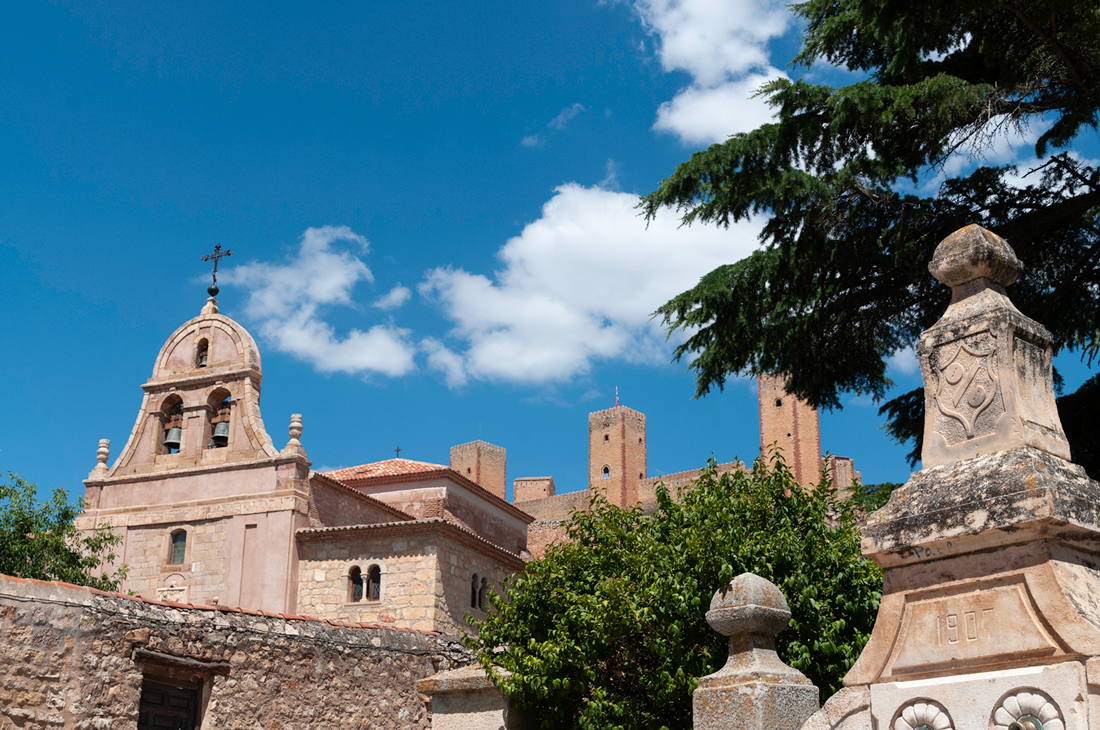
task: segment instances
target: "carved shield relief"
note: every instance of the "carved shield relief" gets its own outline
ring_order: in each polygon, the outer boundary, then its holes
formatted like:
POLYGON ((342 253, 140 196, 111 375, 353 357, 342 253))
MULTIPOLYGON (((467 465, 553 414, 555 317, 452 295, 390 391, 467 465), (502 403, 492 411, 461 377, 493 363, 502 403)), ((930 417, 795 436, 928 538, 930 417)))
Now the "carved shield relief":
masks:
POLYGON ((995 336, 986 331, 935 347, 932 356, 932 372, 936 380, 934 416, 936 420, 935 430, 944 437, 949 446, 993 432, 998 418, 1005 412, 998 375, 996 356, 997 344, 995 336))

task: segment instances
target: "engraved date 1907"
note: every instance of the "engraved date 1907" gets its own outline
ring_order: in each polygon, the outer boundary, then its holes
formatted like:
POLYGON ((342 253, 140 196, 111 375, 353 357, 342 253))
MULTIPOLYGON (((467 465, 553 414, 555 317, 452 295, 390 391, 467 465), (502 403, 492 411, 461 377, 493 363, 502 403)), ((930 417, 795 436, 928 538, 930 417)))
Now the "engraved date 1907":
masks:
POLYGON ((972 642, 988 639, 988 627, 984 633, 981 628, 990 626, 989 621, 994 608, 986 608, 979 611, 966 611, 961 614, 961 623, 959 613, 950 613, 936 617, 937 635, 937 646, 942 646, 956 644, 961 641, 972 642))

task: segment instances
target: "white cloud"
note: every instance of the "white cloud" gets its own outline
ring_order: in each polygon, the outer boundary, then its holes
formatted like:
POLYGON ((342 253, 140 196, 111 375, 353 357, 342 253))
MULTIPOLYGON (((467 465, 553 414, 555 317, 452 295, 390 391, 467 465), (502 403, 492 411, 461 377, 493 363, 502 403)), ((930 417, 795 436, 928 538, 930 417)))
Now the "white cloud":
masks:
POLYGON ((581 103, 575 103, 564 109, 548 123, 548 127, 559 130, 564 129, 568 122, 582 112, 587 110, 581 103))
POLYGON ((542 216, 509 241, 498 254, 505 266, 493 278, 449 267, 429 271, 419 291, 438 302, 454 326, 451 335, 464 341, 465 349, 459 354, 448 349, 433 366, 455 381, 458 364, 468 378, 533 383, 564 381, 589 371, 594 361, 609 359, 666 363, 668 354, 662 329, 649 315, 672 296, 696 284, 701 276, 721 264, 737 260, 754 250, 762 223, 742 224, 727 230, 712 226, 680 228, 674 215, 659 217, 647 227, 635 208, 636 195, 567 183, 543 206, 542 216))
POLYGON ((898 351, 888 358, 888 368, 897 370, 904 374, 909 375, 916 373, 919 369, 919 362, 916 354, 914 348, 911 346, 898 351))
POLYGON ((784 3, 776 0, 633 0, 632 6, 646 29, 659 38, 657 55, 665 71, 685 71, 692 76, 692 84, 660 107, 654 129, 677 134, 684 143, 695 144, 722 141, 733 133, 752 129, 770 118, 771 110, 758 99, 748 99, 764 81, 783 75, 772 66, 768 51, 769 41, 784 34, 791 25, 792 15, 784 3))
POLYGON ((343 338, 338 337, 332 327, 321 318, 322 308, 334 305, 353 306, 352 291, 359 281, 373 282, 373 276, 368 267, 351 251, 337 249, 333 244, 342 243, 365 254, 369 247, 368 240, 345 226, 306 229, 297 252, 282 264, 254 262, 225 270, 223 279, 249 290, 244 312, 248 318, 259 323, 259 334, 279 350, 296 356, 323 372, 372 373, 400 376, 413 370, 415 348, 408 340, 409 330, 386 325, 374 325, 364 332, 354 328, 343 338))
POLYGON ((429 367, 443 374, 448 387, 455 388, 465 385, 467 381, 467 377, 462 356, 449 349, 441 341, 428 337, 421 341, 421 349, 427 353, 429 367))
POLYGON ((766 46, 768 41, 783 34, 792 21, 792 15, 784 3, 772 0, 635 0, 633 6, 645 27, 660 38, 658 55, 665 71, 684 70, 691 74, 697 84, 706 87, 719 86, 731 78, 770 65, 766 46))
POLYGON ((600 188, 608 190, 619 190, 619 182, 618 178, 619 166, 614 160, 609 158, 606 164, 606 176, 596 185, 600 188))
POLYGON ((536 146, 540 143, 540 138, 537 134, 523 137, 521 141, 522 146, 531 147, 536 146))
POLYGON ((710 88, 693 85, 679 92, 671 101, 665 102, 659 107, 654 130, 677 134, 683 142, 704 145, 723 141, 733 134, 750 131, 772 120, 773 111, 761 97, 752 98, 754 93, 767 81, 786 75, 776 69, 769 69, 765 74, 754 74, 710 88))
POLYGON ((385 310, 392 310, 400 307, 410 299, 411 295, 411 290, 407 287, 397 284, 390 292, 376 300, 372 305, 373 307, 385 310))

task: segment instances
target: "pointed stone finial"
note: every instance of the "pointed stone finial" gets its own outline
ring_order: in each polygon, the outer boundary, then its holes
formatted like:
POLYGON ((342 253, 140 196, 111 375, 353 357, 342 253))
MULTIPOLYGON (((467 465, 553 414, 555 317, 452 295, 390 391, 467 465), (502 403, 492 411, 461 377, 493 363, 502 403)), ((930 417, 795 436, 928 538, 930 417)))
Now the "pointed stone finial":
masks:
POLYGON ((1010 246, 999 236, 977 225, 969 225, 948 236, 937 248, 928 269, 940 281, 952 288, 952 300, 942 318, 922 335, 917 345, 925 388, 926 412, 922 464, 924 469, 1028 444, 1068 460, 1071 453, 1058 417, 1053 388, 1051 334, 1043 326, 1020 313, 1007 296, 1004 287, 1014 283, 1023 268, 1010 246))
POLYGON ((299 440, 303 431, 302 418, 302 414, 292 414, 291 421, 288 430, 290 438, 282 453, 288 454, 292 453, 306 456, 306 452, 299 440))
POLYGON ((219 309, 217 299, 212 295, 207 298, 206 303, 201 310, 201 315, 219 314, 219 309))
POLYGON ((90 479, 100 478, 106 475, 108 471, 107 462, 109 459, 110 452, 109 448, 110 444, 110 439, 100 439, 97 451, 97 465, 89 474, 90 479))
POLYGON ((694 730, 796 730, 819 709, 818 690, 809 679, 780 660, 775 650, 774 636, 789 625, 791 614, 783 594, 773 583, 752 573, 744 573, 715 593, 706 616, 707 623, 716 631, 729 637, 729 653, 726 665, 717 673, 701 678, 693 697, 694 730))

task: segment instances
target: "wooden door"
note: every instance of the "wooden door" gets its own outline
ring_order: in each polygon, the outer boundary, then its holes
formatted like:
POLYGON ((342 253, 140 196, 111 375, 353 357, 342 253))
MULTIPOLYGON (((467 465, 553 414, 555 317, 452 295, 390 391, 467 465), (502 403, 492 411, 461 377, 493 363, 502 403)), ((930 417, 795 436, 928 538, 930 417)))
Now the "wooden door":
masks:
POLYGON ((177 686, 164 684, 146 679, 143 683, 139 709, 138 730, 193 730, 197 727, 199 697, 199 688, 195 686, 177 686))

